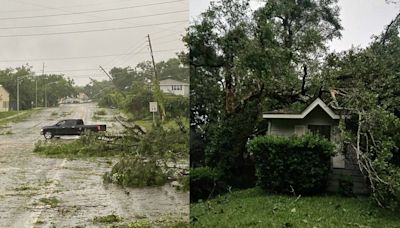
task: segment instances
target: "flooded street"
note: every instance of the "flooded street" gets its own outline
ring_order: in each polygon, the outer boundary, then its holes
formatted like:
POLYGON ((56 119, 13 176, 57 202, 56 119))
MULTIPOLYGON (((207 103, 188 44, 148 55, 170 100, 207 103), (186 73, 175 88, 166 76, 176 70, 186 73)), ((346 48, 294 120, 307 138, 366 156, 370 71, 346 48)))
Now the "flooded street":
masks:
POLYGON ((114 185, 103 185, 102 175, 111 169, 112 165, 117 160, 113 158, 93 158, 73 160, 48 158, 31 153, 35 143, 44 138, 39 134, 41 126, 54 124, 59 120, 67 118, 79 118, 84 120, 85 124, 107 124, 107 131, 118 131, 118 125, 110 119, 93 120, 93 115, 97 108, 92 102, 85 104, 72 104, 38 111, 26 120, 13 124, 9 124, 9 128, 1 130, 11 132, 0 136, 0 227, 108 227, 104 225, 92 222, 94 218, 114 214, 121 217, 123 221, 132 222, 138 219, 158 219, 166 217, 172 217, 187 218, 189 213, 189 198, 188 193, 178 192, 168 184, 162 187, 137 189, 128 188, 124 189, 114 185))

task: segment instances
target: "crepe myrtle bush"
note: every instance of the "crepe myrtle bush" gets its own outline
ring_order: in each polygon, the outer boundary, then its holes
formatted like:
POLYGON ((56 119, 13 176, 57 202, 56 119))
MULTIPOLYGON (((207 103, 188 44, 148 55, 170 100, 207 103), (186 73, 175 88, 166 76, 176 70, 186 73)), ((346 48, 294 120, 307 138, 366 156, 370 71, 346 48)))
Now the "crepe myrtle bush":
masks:
POLYGON ((256 175, 258 179, 258 185, 267 191, 288 194, 314 195, 325 191, 331 166, 331 158, 334 154, 334 145, 327 140, 317 135, 307 134, 301 137, 260 136, 251 140, 248 145, 248 150, 254 157, 256 169, 256 175))

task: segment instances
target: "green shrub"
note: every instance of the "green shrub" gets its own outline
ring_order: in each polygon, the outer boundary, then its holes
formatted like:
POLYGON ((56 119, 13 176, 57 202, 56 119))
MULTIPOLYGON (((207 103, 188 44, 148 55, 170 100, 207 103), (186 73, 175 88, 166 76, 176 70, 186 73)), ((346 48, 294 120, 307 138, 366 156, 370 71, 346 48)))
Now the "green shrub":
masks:
POLYGON ((195 202, 201 199, 206 199, 216 195, 224 191, 224 184, 220 180, 222 175, 221 171, 207 167, 199 167, 191 169, 190 174, 190 201, 195 202))
POLYGON ((248 148, 250 153, 254 156, 256 169, 256 174, 258 178, 258 184, 264 189, 268 191, 283 193, 289 193, 307 195, 313 195, 325 191, 331 164, 331 155, 333 157, 334 145, 327 140, 315 135, 308 134, 302 137, 294 137, 290 138, 274 136, 263 136, 257 137, 249 142, 248 148))

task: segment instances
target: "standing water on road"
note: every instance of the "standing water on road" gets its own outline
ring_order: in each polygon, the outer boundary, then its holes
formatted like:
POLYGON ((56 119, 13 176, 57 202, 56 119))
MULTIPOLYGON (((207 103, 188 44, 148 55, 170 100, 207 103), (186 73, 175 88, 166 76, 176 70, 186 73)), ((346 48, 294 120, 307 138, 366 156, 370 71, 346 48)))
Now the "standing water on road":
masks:
MULTIPOLYGON (((178 191, 168 183, 160 187, 132 188, 124 188, 111 184, 103 184, 103 174, 110 171, 118 158, 114 157, 94 157, 79 159, 49 158, 32 153, 37 141, 42 139, 39 133, 42 126, 53 124, 61 119, 82 119, 89 124, 99 122, 93 119, 93 114, 96 110, 96 105, 92 103, 64 105, 57 108, 44 109, 35 113, 26 120, 8 125, 0 130, 9 133, 0 135, 0 227, 108 227, 111 223, 120 224, 129 224, 136 223, 150 224, 154 221, 159 221, 159 224, 166 223, 188 221, 189 207, 189 198, 187 192, 178 191)), ((107 119, 107 131, 116 132, 121 128, 118 123, 107 119)))

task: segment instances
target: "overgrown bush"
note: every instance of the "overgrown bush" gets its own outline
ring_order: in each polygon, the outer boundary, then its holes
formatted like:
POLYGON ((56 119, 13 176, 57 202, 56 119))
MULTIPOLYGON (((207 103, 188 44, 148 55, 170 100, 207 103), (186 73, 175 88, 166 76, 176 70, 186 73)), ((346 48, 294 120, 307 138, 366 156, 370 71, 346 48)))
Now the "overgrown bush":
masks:
POLYGON ((250 152, 254 156, 256 169, 256 174, 258 178, 258 183, 263 189, 273 192, 298 194, 307 195, 312 195, 325 191, 331 166, 331 158, 334 154, 334 145, 327 140, 315 135, 308 134, 302 137, 293 137, 289 138, 276 136, 260 136, 250 141, 248 148, 250 152))
POLYGON ((121 108, 129 113, 133 114, 135 119, 143 119, 151 116, 151 114, 149 111, 149 102, 154 101, 153 94, 149 89, 141 88, 136 91, 127 95, 123 106, 119 108, 121 108))
POLYGON ((213 169, 209 167, 199 167, 191 169, 190 176, 190 201, 195 202, 201 199, 206 199, 225 191, 224 185, 221 181, 222 172, 216 169, 213 169))
POLYGON ((188 97, 173 95, 167 94, 169 95, 165 95, 164 99, 165 103, 165 107, 166 113, 169 118, 186 117, 190 116, 189 115, 189 97, 188 97))

